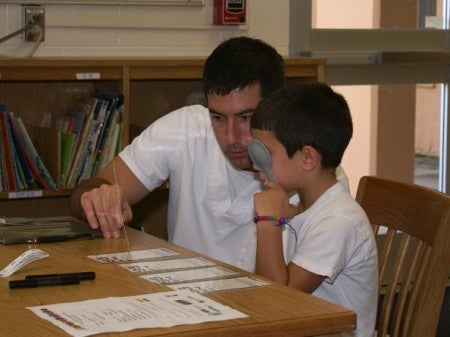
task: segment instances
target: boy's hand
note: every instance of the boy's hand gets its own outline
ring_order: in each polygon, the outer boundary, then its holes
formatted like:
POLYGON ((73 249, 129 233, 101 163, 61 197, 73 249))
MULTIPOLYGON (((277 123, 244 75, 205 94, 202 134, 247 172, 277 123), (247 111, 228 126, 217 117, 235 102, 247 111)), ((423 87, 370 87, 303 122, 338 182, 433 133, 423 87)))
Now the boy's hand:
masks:
POLYGON ((293 205, 289 203, 289 198, 288 193, 277 184, 270 181, 265 181, 264 185, 266 189, 254 195, 254 201, 255 211, 257 215, 262 216, 272 216, 283 217, 289 219, 296 215, 298 213, 298 209, 293 205))

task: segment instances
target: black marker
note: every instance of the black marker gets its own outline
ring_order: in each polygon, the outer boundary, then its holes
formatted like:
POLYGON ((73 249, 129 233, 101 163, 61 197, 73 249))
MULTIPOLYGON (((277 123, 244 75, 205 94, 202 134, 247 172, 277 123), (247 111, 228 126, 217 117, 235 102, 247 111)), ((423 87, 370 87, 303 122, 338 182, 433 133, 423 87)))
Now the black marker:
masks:
POLYGON ((25 280, 37 279, 40 278, 59 277, 63 278, 70 277, 78 278, 80 281, 83 280, 92 280, 96 278, 95 272, 78 272, 74 273, 68 273, 52 274, 32 275, 26 275, 25 280))
POLYGON ((30 288, 46 286, 68 285, 75 284, 80 284, 80 277, 43 277, 45 278, 40 278, 21 280, 15 280, 9 281, 9 289, 22 288, 30 288))

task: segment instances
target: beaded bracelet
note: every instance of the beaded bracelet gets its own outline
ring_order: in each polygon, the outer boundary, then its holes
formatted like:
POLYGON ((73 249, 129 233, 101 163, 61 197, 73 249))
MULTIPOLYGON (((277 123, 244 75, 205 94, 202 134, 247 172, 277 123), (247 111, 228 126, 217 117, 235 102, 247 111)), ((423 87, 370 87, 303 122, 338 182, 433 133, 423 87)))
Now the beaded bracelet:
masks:
POLYGON ((287 223, 284 217, 268 216, 256 216, 254 219, 254 223, 256 224, 260 221, 277 221, 276 226, 280 226, 285 224, 287 223))

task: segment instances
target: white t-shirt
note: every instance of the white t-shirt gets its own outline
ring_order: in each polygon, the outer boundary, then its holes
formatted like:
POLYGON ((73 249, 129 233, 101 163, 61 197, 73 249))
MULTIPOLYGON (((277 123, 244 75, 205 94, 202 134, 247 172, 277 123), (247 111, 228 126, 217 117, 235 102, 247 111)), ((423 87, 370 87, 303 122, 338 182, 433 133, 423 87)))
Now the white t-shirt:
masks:
POLYGON ((376 317, 378 290, 378 274, 376 245, 372 229, 366 215, 359 205, 342 185, 337 183, 326 191, 310 208, 289 221, 290 225, 296 232, 297 240, 291 231, 284 231, 284 243, 286 247, 286 260, 316 274, 326 276, 325 281, 314 291, 313 295, 351 309, 357 313, 357 330, 347 336, 373 336, 376 317))
MULTIPOLYGON (((255 270, 256 247, 256 228, 253 222, 254 214, 253 197, 262 187, 257 175, 251 172, 235 169, 224 155, 218 144, 212 128, 208 109, 199 105, 192 105, 174 111, 162 117, 151 125, 128 146, 119 155, 147 189, 153 190, 170 177, 168 213, 168 237, 171 242, 252 272, 255 270)), ((341 169, 339 178, 346 183, 346 177, 341 169)))
POLYGON ((185 107, 167 114, 152 124, 128 146, 120 153, 121 157, 140 181, 151 191, 170 177, 168 213, 168 237, 171 242, 250 271, 254 271, 255 267, 256 242, 253 205, 253 195, 262 188, 256 173, 235 169, 225 157, 217 142, 212 129, 208 109, 199 105, 185 107))

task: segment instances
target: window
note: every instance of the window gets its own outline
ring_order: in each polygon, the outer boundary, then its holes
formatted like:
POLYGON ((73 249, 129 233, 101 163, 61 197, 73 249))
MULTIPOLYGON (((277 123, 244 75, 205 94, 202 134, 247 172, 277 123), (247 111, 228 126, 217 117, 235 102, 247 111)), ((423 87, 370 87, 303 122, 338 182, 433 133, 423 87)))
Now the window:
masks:
POLYGON ((343 166, 349 176, 352 193, 356 192, 356 187, 360 177, 366 174, 375 174, 389 178, 426 185, 448 193, 450 188, 446 178, 450 170, 447 160, 448 118, 448 66, 450 62, 450 52, 447 56, 446 42, 449 31, 441 28, 448 26, 448 11, 447 0, 419 0, 415 3, 408 0, 344 0, 340 1, 326 0, 300 0, 291 2, 291 55, 308 55, 327 58, 324 80, 346 96, 352 111, 354 122, 354 137, 344 158, 343 166))

